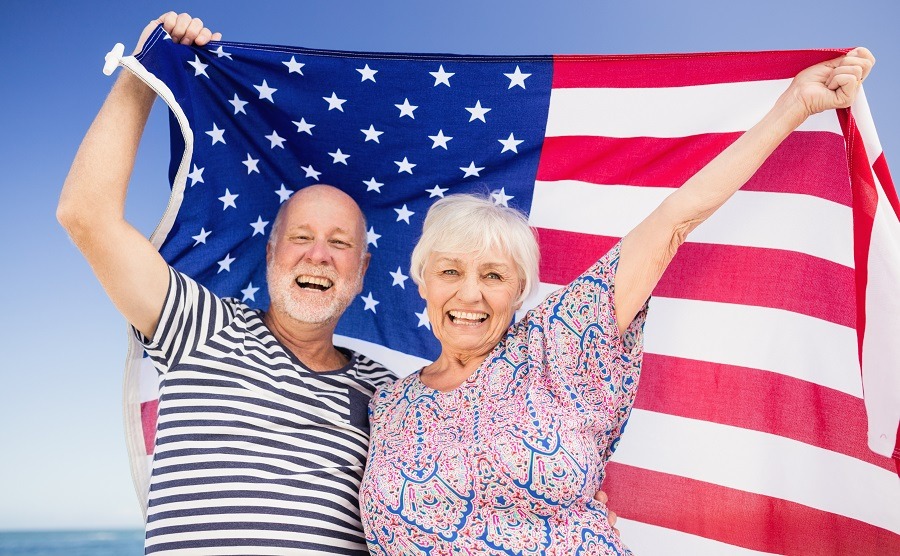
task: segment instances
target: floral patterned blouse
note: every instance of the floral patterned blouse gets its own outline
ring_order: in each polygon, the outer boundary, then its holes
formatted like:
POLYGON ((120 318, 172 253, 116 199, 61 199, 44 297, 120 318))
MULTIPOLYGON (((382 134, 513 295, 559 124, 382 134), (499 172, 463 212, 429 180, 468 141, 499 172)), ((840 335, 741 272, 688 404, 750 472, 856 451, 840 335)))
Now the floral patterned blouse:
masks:
POLYGON ((646 303, 622 337, 618 332, 613 306, 614 280, 621 242, 584 273, 516 322, 476 371, 458 388, 445 393, 425 386, 417 373, 379 389, 370 403, 371 436, 368 462, 359 497, 368 548, 373 555, 525 554, 582 555, 631 554, 608 524, 605 506, 591 498, 602 482, 605 464, 617 445, 634 401, 641 366, 646 303))

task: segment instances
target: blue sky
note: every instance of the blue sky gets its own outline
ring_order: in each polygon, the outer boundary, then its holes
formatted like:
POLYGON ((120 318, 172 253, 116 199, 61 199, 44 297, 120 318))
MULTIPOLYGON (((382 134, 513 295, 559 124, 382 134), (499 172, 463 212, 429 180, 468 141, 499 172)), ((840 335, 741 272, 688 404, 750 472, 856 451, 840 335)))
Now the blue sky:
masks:
MULTIPOLYGON (((0 402, 0 529, 141 527, 141 518, 129 475, 121 411, 125 325, 55 220, 55 204, 64 178, 82 136, 113 81, 101 74, 104 54, 118 41, 130 50, 144 24, 170 8, 198 15, 228 40, 296 45, 329 49, 490 54, 605 53, 678 52, 868 46, 879 60, 875 72, 866 83, 866 91, 889 163, 900 159, 900 106, 896 101, 900 87, 900 5, 894 0, 809 0, 728 2, 717 0, 554 1, 456 0, 441 3, 416 1, 375 2, 331 0, 327 2, 272 1, 255 3, 186 1, 177 6, 153 1, 141 2, 66 2, 6 0, 0 24, 0 100, 4 109, 0 121, 0 189, 7 196, 0 205, 0 247, 5 262, 0 284, 8 317, 3 320, 0 349, 3 356, 0 402)), ((148 235, 155 226, 167 201, 168 131, 164 108, 157 103, 141 148, 127 207, 128 218, 148 235)))

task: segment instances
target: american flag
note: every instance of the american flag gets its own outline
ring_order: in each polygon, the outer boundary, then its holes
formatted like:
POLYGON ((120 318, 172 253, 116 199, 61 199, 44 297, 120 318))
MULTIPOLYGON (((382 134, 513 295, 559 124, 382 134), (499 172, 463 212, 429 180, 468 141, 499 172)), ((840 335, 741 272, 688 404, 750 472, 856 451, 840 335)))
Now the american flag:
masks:
MULTIPOLYGON (((409 256, 430 203, 447 194, 475 191, 526 212, 539 234, 542 256, 540 297, 578 275, 679 186, 763 115, 800 69, 841 54, 838 50, 631 56, 477 56, 359 53, 222 42, 199 48, 175 45, 159 27, 138 56, 118 59, 162 95, 172 112, 172 200, 153 239, 169 263, 222 295, 267 307, 263 252, 277 208, 295 190, 318 182, 339 186, 356 199, 368 217, 368 246, 373 256, 362 294, 348 309, 338 328, 338 343, 354 347, 405 375, 438 354, 422 302, 409 276, 409 256)), ((863 94, 852 109, 815 115, 793 133, 734 198, 690 236, 654 293, 646 331, 646 358, 637 402, 605 483, 627 544, 638 554, 900 554, 900 485, 891 456, 899 457, 900 362, 900 205, 863 94)), ((152 453, 158 377, 134 345, 125 384, 129 445, 138 492, 147 492, 147 455, 152 453)))

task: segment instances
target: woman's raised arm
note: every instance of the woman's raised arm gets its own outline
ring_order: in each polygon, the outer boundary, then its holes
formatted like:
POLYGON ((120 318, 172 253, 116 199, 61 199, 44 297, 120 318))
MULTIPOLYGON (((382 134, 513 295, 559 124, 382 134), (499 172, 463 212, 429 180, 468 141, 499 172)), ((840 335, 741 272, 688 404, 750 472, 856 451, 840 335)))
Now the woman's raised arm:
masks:
POLYGON ((756 171, 781 142, 810 115, 830 109, 849 107, 855 99, 862 80, 867 76, 876 60, 866 48, 856 48, 843 56, 808 68, 797 75, 769 112, 755 125, 669 196, 652 213, 624 237, 616 277, 615 306, 620 333, 626 329, 654 288, 688 234, 726 202, 756 171))

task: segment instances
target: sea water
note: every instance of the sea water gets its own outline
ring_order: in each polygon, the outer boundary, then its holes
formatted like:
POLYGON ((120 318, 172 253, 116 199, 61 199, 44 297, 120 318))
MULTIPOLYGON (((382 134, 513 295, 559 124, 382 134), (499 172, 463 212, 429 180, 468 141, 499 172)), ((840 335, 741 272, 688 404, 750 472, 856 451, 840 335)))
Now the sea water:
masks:
POLYGON ((0 532, 0 556, 137 556, 143 554, 143 546, 144 534, 142 530, 85 530, 83 531, 32 531, 0 532))

